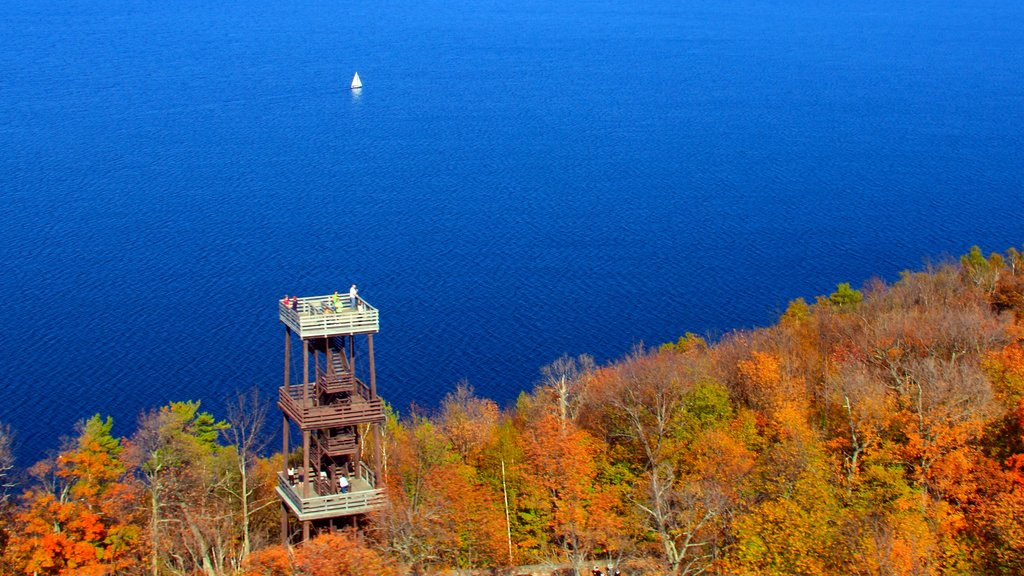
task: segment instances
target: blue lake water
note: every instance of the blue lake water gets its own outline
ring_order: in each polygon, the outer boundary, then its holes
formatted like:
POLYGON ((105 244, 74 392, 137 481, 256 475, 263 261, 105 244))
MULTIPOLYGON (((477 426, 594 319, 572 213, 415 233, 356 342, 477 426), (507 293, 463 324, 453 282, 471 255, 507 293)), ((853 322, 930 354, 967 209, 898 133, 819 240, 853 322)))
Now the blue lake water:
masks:
POLYGON ((274 307, 282 294, 319 295, 357 283, 363 296, 382 311, 376 343, 379 390, 402 411, 412 402, 431 407, 462 378, 484 395, 506 404, 536 381, 539 367, 566 352, 612 361, 640 342, 657 345, 688 331, 711 334, 773 322, 790 298, 828 293, 837 282, 896 277, 899 271, 979 244, 989 251, 1020 245, 1024 171, 1024 3, 1007 0, 643 0, 425 0, 417 2, 28 0, 0 4, 0 419, 17 429, 21 459, 32 461, 94 412, 114 415, 119 433, 131 432, 138 412, 175 399, 198 399, 219 415, 225 395, 257 384, 271 398, 281 381, 282 331, 274 307), (346 89, 355 70, 366 86, 358 95, 346 89))

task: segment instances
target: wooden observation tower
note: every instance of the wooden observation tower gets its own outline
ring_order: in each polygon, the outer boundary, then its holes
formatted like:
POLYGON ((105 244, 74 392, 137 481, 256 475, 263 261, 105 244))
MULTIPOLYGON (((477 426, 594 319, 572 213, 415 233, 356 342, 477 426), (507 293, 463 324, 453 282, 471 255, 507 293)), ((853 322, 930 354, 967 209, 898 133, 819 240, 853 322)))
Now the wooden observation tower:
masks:
POLYGON ((278 406, 282 411, 283 468, 279 475, 277 492, 282 501, 281 529, 283 543, 290 542, 289 517, 294 517, 301 524, 303 541, 308 540, 313 523, 332 524, 334 520, 367 513, 384 506, 384 491, 376 486, 381 467, 380 427, 384 420, 383 404, 376 391, 373 338, 379 329, 379 311, 360 298, 336 294, 279 301, 279 317, 285 328, 284 357, 284 385, 279 389, 278 406), (292 423, 302 434, 302 463, 289 462, 289 434, 292 423), (297 379, 292 373, 292 346, 295 335, 301 343, 302 370, 297 379), (372 433, 372 455, 363 453, 366 432, 372 433), (368 384, 356 375, 357 364, 368 371, 368 384), (356 345, 365 341, 365 358, 356 345))

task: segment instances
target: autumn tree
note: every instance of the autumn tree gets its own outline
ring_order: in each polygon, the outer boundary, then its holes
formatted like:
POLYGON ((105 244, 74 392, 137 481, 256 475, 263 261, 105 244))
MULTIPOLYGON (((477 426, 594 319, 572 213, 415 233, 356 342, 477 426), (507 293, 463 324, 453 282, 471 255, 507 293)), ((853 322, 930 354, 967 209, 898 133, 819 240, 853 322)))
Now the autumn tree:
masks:
POLYGON ((398 576, 399 572, 394 562, 372 548, 367 546, 358 535, 352 532, 336 532, 322 534, 292 550, 277 546, 272 546, 259 551, 249 557, 240 572, 241 576, 398 576))
POLYGON ((131 443, 131 460, 138 471, 138 477, 147 495, 148 537, 151 547, 150 572, 155 576, 164 571, 182 574, 201 572, 209 576, 218 576, 231 567, 232 560, 240 556, 241 540, 229 498, 225 497, 225 486, 230 480, 236 458, 225 458, 225 452, 217 443, 218 436, 228 425, 199 410, 199 402, 173 402, 143 416, 131 443))
POLYGON ((386 480, 389 497, 389 508, 386 512, 375 515, 375 520, 383 533, 388 552, 405 565, 419 566, 437 559, 436 554, 430 545, 428 519, 434 511, 427 494, 427 480, 432 471, 449 457, 449 454, 430 421, 414 415, 411 422, 406 423, 391 415, 386 422, 386 433, 388 461, 386 480))
POLYGON ((293 553, 291 549, 280 545, 272 545, 255 551, 246 557, 240 571, 240 576, 290 576, 294 575, 293 560, 293 553))
POLYGON ((0 423, 0 572, 11 569, 4 561, 6 547, 12 534, 13 524, 14 504, 12 500, 12 495, 17 484, 14 479, 14 472, 13 433, 8 425, 0 423))
POLYGON ((707 349, 708 345, 707 341, 702 337, 692 332, 685 332, 683 336, 679 337, 676 342, 670 342, 662 344, 657 351, 662 352, 670 352, 685 353, 693 351, 702 351, 707 349))
POLYGON ((134 513, 137 495, 122 481, 125 473, 121 442, 110 433, 114 421, 96 415, 83 423, 74 444, 59 454, 55 460, 41 462, 32 469, 37 482, 22 495, 23 505, 17 516, 18 538, 12 540, 7 552, 19 571, 28 574, 92 574, 129 573, 138 566, 140 558, 140 534, 134 513))
POLYGON ((733 526, 735 542, 727 569, 738 574, 833 574, 837 572, 833 554, 839 516, 839 506, 831 483, 828 461, 817 433, 807 424, 805 412, 793 405, 781 407, 767 431, 771 444, 759 455, 748 489, 754 491, 751 506, 735 518, 733 526))
POLYGON ((987 259, 983 254, 979 246, 973 245, 967 255, 960 256, 961 272, 966 280, 988 293, 993 291, 1004 263, 1002 256, 997 253, 992 253, 987 259))
POLYGON ((14 477, 14 458, 13 447, 14 435, 9 425, 0 423, 0 511, 6 510, 11 503, 11 497, 16 484, 14 477))
POLYGON ((1012 409, 1020 399, 1024 399, 1024 347, 1018 342, 1012 342, 999 349, 985 352, 981 361, 981 366, 986 376, 992 384, 996 398, 1006 406, 1012 409))
POLYGON ((454 451, 458 454, 463 463, 476 467, 482 464, 483 455, 495 438, 494 433, 500 417, 500 411, 493 401, 476 397, 471 386, 464 381, 459 383, 454 391, 446 395, 441 404, 441 412, 438 419, 438 428, 454 451))
POLYGON ((463 568, 477 565, 486 566, 501 565, 507 557, 505 541, 505 524, 499 494, 479 477, 477 469, 463 460, 468 455, 472 461, 478 459, 477 433, 484 433, 463 419, 465 406, 457 410, 450 404, 451 421, 446 430, 462 443, 463 453, 457 451, 441 426, 422 416, 414 416, 408 424, 397 421, 390 422, 387 436, 391 441, 388 451, 391 457, 387 479, 390 509, 375 517, 388 551, 405 564, 415 566, 452 566, 463 568))
POLYGON ((524 450, 532 482, 543 489, 547 495, 542 511, 547 520, 548 540, 560 549, 561 555, 577 570, 598 551, 607 548, 616 533, 621 530, 620 513, 617 509, 619 497, 615 486, 599 480, 601 446, 598 440, 571 423, 564 423, 557 414, 548 414, 533 422, 523 432, 524 450))
POLYGON ((849 283, 839 283, 836 290, 828 296, 829 302, 838 307, 844 309, 848 309, 854 307, 863 300, 863 296, 861 292, 852 288, 849 283))
POLYGON ((560 421, 565 424, 576 420, 581 404, 585 400, 588 386, 595 368, 595 361, 588 355, 581 355, 574 358, 567 355, 563 355, 550 364, 541 368, 543 378, 539 386, 543 390, 551 394, 556 404, 560 421))
POLYGON ((607 372, 606 396, 604 400, 610 409, 604 420, 614 428, 613 441, 619 446, 613 451, 629 459, 639 485, 629 496, 650 533, 658 542, 668 570, 674 575, 698 574, 708 569, 717 552, 717 544, 724 513, 730 505, 730 499, 724 486, 714 478, 712 468, 696 465, 695 451, 701 438, 732 414, 728 392, 708 379, 701 364, 703 351, 699 346, 680 353, 649 355, 638 349, 616 368, 607 372))
POLYGON ((241 521, 242 544, 239 561, 243 560, 252 550, 251 535, 252 513, 277 502, 277 498, 260 500, 254 499, 258 486, 253 481, 252 473, 257 464, 257 456, 265 448, 267 440, 263 433, 268 410, 266 402, 260 397, 258 388, 253 387, 248 393, 237 393, 227 409, 228 425, 222 432, 233 454, 238 483, 225 482, 223 489, 237 500, 240 511, 241 521))
POLYGON ((305 576, 363 576, 368 575, 395 576, 399 573, 394 564, 376 551, 361 544, 357 536, 349 532, 324 534, 299 547, 295 554, 295 573, 305 576))
POLYGON ((751 354, 750 358, 740 361, 737 366, 744 391, 744 395, 753 407, 766 412, 772 412, 779 405, 797 400, 798 392, 787 382, 788 378, 784 375, 782 362, 777 354, 754 350, 751 354))

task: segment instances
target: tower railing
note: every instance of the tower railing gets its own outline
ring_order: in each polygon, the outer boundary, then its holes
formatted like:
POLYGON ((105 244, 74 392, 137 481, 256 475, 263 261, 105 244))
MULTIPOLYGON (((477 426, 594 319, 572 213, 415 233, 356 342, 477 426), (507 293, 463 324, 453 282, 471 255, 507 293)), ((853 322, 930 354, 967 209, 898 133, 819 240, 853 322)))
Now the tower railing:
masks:
POLYGON ((279 387, 278 406, 303 430, 310 430, 326 428, 336 428, 384 421, 383 403, 380 398, 367 399, 358 394, 352 394, 347 402, 327 405, 316 405, 315 389, 309 390, 309 401, 304 400, 304 384, 279 387))
MULTIPOLYGON (((320 369, 317 373, 317 385, 319 393, 325 393, 329 394, 351 392, 355 391, 356 387, 356 380, 351 372, 335 373, 327 373, 320 369)), ((363 396, 369 397, 368 393, 363 396)))
POLYGON ((297 298, 294 303, 279 301, 279 318, 302 338, 330 336, 342 334, 375 333, 379 331, 379 314, 378 310, 357 296, 354 307, 347 294, 336 300, 332 295, 301 298, 297 298))
POLYGON ((337 433, 325 436, 320 436, 317 441, 323 454, 332 457, 336 457, 348 454, 354 454, 357 450, 358 443, 356 434, 354 433, 337 433))
POLYGON ((350 492, 302 497, 303 488, 301 484, 292 486, 285 474, 279 472, 277 492, 301 521, 310 520, 370 512, 382 508, 385 504, 384 490, 373 487, 368 478, 362 475, 364 466, 360 466, 360 478, 366 482, 367 489, 354 489, 350 492))

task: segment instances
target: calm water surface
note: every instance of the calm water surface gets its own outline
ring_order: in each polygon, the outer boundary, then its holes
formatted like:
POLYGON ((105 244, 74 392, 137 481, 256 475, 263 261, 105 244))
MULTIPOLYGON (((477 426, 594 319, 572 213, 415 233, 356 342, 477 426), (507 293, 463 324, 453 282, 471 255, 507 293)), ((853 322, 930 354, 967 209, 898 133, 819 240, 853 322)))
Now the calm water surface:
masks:
POLYGON ((90 413, 112 414, 122 434, 132 431, 138 411, 176 399, 199 399, 216 413, 233 390, 257 385, 271 397, 281 378, 282 334, 274 304, 284 293, 311 295, 346 289, 353 281, 382 314, 377 360, 380 390, 402 411, 412 402, 431 407, 463 377, 484 395, 506 403, 537 380, 538 368, 564 352, 614 360, 638 342, 657 344, 689 331, 712 334, 772 322, 790 298, 828 293, 837 282, 896 277, 899 270, 979 244, 991 251, 1021 244, 1024 102, 1024 3, 1006 1, 670 0, 448 0, 353 2, 32 0, 0 4, 0 362, 0 419, 17 429, 22 460, 34 460, 90 413), (358 69, 366 88, 354 95, 346 86, 358 69))

